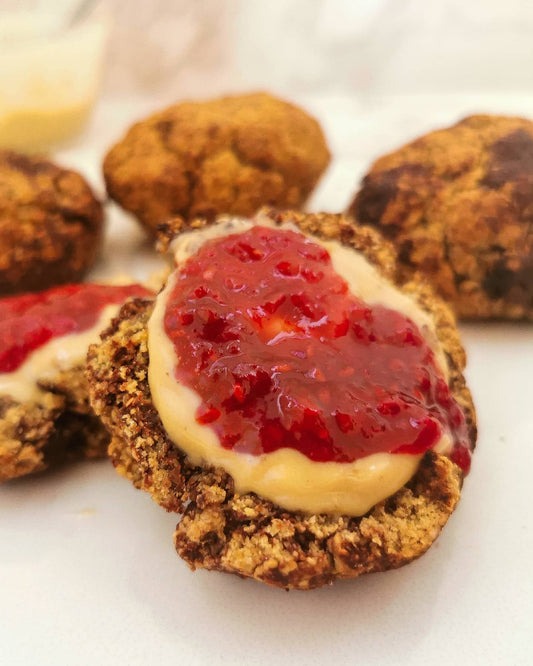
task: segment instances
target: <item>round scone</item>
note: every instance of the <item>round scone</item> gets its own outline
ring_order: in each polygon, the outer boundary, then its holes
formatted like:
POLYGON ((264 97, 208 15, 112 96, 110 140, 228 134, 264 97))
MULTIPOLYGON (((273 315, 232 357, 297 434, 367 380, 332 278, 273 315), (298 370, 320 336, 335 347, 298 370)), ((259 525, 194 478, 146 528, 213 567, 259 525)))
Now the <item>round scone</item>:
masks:
POLYGON ((92 406, 111 432, 110 454, 117 470, 168 510, 184 514, 175 531, 176 550, 192 569, 199 567, 233 573, 285 588, 311 589, 342 578, 399 567, 423 554, 439 534, 457 504, 464 475, 468 472, 476 432, 474 408, 462 374, 465 358, 450 310, 426 287, 414 282, 399 290, 394 285, 396 267, 394 251, 374 230, 356 227, 341 216, 262 212, 252 220, 227 217, 210 226, 202 222, 170 242, 177 267, 154 301, 130 301, 89 352, 87 368, 92 406))
POLYGON ((520 118, 484 115, 467 117, 452 127, 430 133, 377 160, 365 177, 349 211, 360 223, 377 226, 384 235, 395 243, 400 260, 407 274, 418 269, 430 280, 441 296, 451 303, 459 316, 465 318, 533 318, 533 122, 520 118))
POLYGON ((79 280, 94 262, 99 251, 102 233, 102 207, 86 182, 78 173, 58 166, 43 158, 0 150, 0 295, 39 290, 56 285, 79 280))
POLYGON ((261 205, 298 208, 304 203, 328 164, 330 156, 323 133, 317 121, 300 108, 264 93, 259 93, 200 102, 184 102, 157 113, 134 125, 122 140, 111 149, 105 158, 103 169, 109 195, 139 219, 148 230, 154 234, 159 224, 176 215, 188 220, 199 216, 212 220, 219 212, 245 216, 254 214, 261 205))
POLYGON ((152 293, 139 285, 121 286, 78 284, 59 287, 45 291, 0 299, 0 482, 42 470, 67 460, 83 457, 93 458, 105 455, 109 438, 103 426, 90 407, 87 382, 84 373, 86 355, 89 344, 97 340, 100 331, 107 326, 127 297, 148 295, 152 293))

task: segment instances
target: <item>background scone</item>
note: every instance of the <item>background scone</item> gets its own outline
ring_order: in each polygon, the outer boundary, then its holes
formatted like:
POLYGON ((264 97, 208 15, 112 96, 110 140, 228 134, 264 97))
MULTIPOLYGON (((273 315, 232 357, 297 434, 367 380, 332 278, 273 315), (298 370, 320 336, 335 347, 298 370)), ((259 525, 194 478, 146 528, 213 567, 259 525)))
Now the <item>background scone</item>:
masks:
POLYGON ((101 205, 82 176, 75 172, 58 166, 43 158, 0 150, 0 295, 43 289, 55 285, 79 280, 94 262, 100 249, 103 216, 101 205))
POLYGON ((108 324, 126 298, 151 294, 141 285, 116 286, 83 284, 65 286, 42 292, 0 299, 0 482, 42 470, 67 460, 83 457, 93 458, 105 455, 109 437, 103 426, 90 407, 87 383, 84 375, 85 361, 88 345, 96 340, 100 331, 108 324))
POLYGON ((377 160, 365 178, 349 210, 360 223, 375 225, 396 244, 400 259, 408 273, 418 269, 430 280, 441 295, 452 303, 458 315, 465 318, 533 318, 533 123, 525 119, 499 116, 477 115, 466 118, 452 127, 432 132, 377 160))
POLYGON ((328 164, 330 156, 323 133, 317 121, 300 108, 264 93, 259 93, 200 102, 184 102, 157 113, 134 125, 122 140, 111 149, 104 160, 103 169, 109 195, 127 210, 133 213, 152 232, 170 217, 180 215, 186 220, 199 216, 211 219, 220 212, 251 216, 262 205, 270 204, 282 208, 299 208, 309 195, 328 164))
POLYGON ((118 471, 167 509, 184 514, 174 533, 177 551, 193 569, 199 567, 234 573, 285 588, 309 589, 343 578, 402 566, 425 552, 440 532, 457 503, 475 439, 475 414, 462 373, 465 359, 450 311, 426 288, 415 282, 406 286, 403 295, 390 284, 397 277, 394 250, 372 230, 356 227, 340 216, 262 213, 252 222, 229 218, 177 238, 173 246, 179 269, 154 302, 130 301, 103 335, 101 344, 90 346, 87 366, 92 406, 111 432, 110 454, 118 471), (428 390, 450 429, 419 413, 416 419, 407 417, 413 404, 397 386, 403 363, 420 355, 426 360, 409 376, 419 396, 428 390), (331 261, 337 271, 345 258, 358 265, 368 297, 356 304, 349 315, 335 308, 339 322, 320 311, 335 299, 352 298, 352 272, 346 284, 335 274, 326 290, 331 261), (377 411, 362 399, 352 414, 339 411, 347 395, 342 378, 379 376, 382 371, 397 377, 370 397, 378 399, 377 411), (191 339, 187 326, 195 326, 208 347, 199 346, 174 366, 161 330, 171 331, 175 341, 191 339), (243 291, 237 272, 259 275, 261 262, 274 262, 273 280, 250 280, 243 291), (237 332, 243 320, 246 332, 257 326, 258 337, 266 343, 253 358, 242 350, 251 336, 237 332), (358 359, 370 358, 364 350, 376 340, 378 352, 364 372, 349 373, 358 359), (298 372, 293 392, 279 389, 282 375, 294 381, 294 368, 310 359, 309 374, 298 372), (358 348, 354 357, 329 355, 341 337, 358 348), (364 445, 364 438, 382 441, 375 455, 349 452, 364 445), (217 265, 222 286, 238 295, 233 303, 213 289, 217 265), (260 307, 252 300, 246 308, 246 295, 265 288, 271 297, 260 307), (261 364, 277 345, 281 350, 270 375, 261 364), (206 386, 207 403, 199 385, 190 393, 185 375, 188 371, 206 386), (332 406, 331 420, 322 422, 314 407, 320 403, 332 406), (177 291, 183 290, 185 311, 169 307, 177 291), (322 344, 330 376, 323 373, 318 356, 322 344), (277 416, 261 411, 268 400, 269 407, 284 404, 277 416), (381 298, 392 298, 399 310, 381 306, 381 298), (328 442, 333 420, 337 423, 334 446, 328 442), (400 314, 406 309, 419 323, 421 328, 400 314), (400 364, 394 355, 396 347, 403 350, 400 364), (398 323, 391 330, 377 320, 398 323), (220 343, 225 351, 221 358, 214 351, 220 343), (244 415, 245 429, 239 431, 240 415, 244 415), (394 419, 406 418, 406 430, 394 419), (222 246, 227 262, 216 255, 222 246))

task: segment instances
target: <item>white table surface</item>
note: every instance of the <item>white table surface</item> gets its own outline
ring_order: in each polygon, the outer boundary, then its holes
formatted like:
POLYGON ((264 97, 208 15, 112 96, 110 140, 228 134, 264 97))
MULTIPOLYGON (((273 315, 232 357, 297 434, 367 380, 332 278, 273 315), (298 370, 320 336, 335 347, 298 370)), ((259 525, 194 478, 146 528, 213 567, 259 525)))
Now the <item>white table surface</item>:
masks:
MULTIPOLYGON (((466 480, 460 505, 437 542, 423 558, 403 569, 344 582, 312 592, 285 592, 250 581, 210 572, 190 572, 173 550, 172 533, 177 520, 116 474, 109 462, 81 463, 62 470, 5 484, 0 489, 0 663, 8 665, 118 664, 368 664, 377 665, 480 664, 533 665, 533 483, 533 325, 495 323, 460 326, 470 362, 467 373, 478 411, 480 434, 470 476, 466 480)), ((533 95, 353 99, 337 98, 301 100, 320 117, 326 127, 335 160, 310 204, 311 209, 339 210, 346 205, 360 176, 374 157, 435 126, 451 123, 462 115, 476 110, 526 114, 533 108, 533 95)), ((158 105, 152 99, 101 103, 85 136, 56 157, 64 163, 78 168, 101 190, 99 163, 104 149, 132 121, 158 105)), ((160 264, 133 221, 109 204, 107 243, 94 275, 101 278, 119 270, 142 278, 160 264)))

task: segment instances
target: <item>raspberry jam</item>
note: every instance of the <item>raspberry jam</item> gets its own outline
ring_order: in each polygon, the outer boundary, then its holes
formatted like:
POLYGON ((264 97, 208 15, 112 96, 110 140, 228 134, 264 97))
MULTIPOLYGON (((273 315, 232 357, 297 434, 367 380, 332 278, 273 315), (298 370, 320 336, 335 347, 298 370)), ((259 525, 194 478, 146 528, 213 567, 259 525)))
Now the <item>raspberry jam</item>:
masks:
POLYGON ((140 297, 151 295, 150 291, 137 284, 122 286, 87 284, 71 284, 36 293, 32 293, 0 299, 0 373, 10 373, 20 367, 30 353, 46 344, 50 339, 87 330, 95 325, 101 312, 105 306, 112 304, 120 304, 132 295, 140 297))
POLYGON ((436 364, 434 354, 413 322, 399 312, 380 305, 369 306, 350 293, 346 281, 335 272, 327 249, 296 232, 257 226, 244 232, 210 240, 182 265, 166 305, 164 328, 177 353, 176 379, 198 393, 202 401, 195 418, 215 431, 224 448, 255 455, 269 453, 285 447, 296 449, 315 462, 351 462, 377 452, 420 454, 437 444, 443 431, 449 432, 455 442, 451 456, 467 473, 470 461, 470 450, 464 413, 451 395, 445 379, 436 364))

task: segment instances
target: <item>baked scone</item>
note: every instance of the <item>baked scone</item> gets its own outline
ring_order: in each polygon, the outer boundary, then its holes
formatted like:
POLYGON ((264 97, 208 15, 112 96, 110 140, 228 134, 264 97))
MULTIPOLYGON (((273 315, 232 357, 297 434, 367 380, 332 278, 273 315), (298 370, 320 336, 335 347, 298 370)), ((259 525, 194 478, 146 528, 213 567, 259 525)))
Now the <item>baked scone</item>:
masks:
POLYGON ((96 340, 100 332, 118 311, 121 304, 130 296, 143 296, 152 293, 139 285, 115 286, 106 285, 78 284, 59 287, 45 291, 0 299, 0 482, 42 470, 68 460, 82 457, 93 458, 105 455, 109 438, 101 423, 90 407, 87 383, 84 375, 85 359, 88 345, 96 340))
POLYGON ((408 275, 415 270, 421 271, 432 283, 442 297, 450 302, 459 316, 465 318, 533 319, 533 122, 520 118, 475 114, 450 127, 430 133, 377 160, 365 177, 349 211, 360 223, 377 226, 384 235, 395 243, 401 261, 408 275))
POLYGON ((159 112, 134 125, 120 142, 110 150, 104 160, 103 169, 109 195, 123 207, 134 214, 150 232, 155 233, 158 225, 177 215, 189 220, 199 216, 209 219, 220 213, 252 215, 263 205, 298 208, 304 203, 328 164, 330 157, 324 136, 317 121, 300 108, 265 93, 258 93, 199 102, 183 102, 159 112))
MULTIPOLYGON (((203 567, 250 577, 283 588, 311 589, 342 578, 399 567, 423 554, 439 534, 458 501, 463 478, 468 471, 476 434, 474 407, 462 373, 465 358, 450 310, 426 286, 414 281, 399 291, 393 284, 397 268, 393 249, 372 229, 357 227, 341 216, 262 211, 253 221, 228 217, 211 226, 197 220, 194 230, 179 235, 170 243, 177 267, 155 300, 130 300, 102 336, 102 342, 89 348, 87 369, 92 405, 111 433, 110 455, 118 471, 170 511, 184 514, 175 531, 176 550, 192 569, 203 567)), ((170 222, 165 232, 171 239, 174 227, 170 222)))
POLYGON ((101 243, 103 218, 101 205, 82 176, 75 172, 56 165, 44 158, 0 150, 0 296, 43 289, 56 285, 79 280, 96 259, 101 243))

